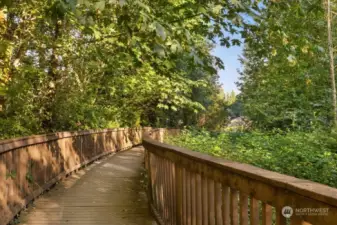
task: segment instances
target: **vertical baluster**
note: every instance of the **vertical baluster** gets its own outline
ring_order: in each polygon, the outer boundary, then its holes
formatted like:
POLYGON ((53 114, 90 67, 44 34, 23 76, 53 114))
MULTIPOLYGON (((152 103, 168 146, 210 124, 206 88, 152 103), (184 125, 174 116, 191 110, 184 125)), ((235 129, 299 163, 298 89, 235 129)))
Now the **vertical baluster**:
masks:
POLYGON ((187 225, 187 199, 186 194, 187 196, 186 181, 186 170, 187 169, 183 168, 183 196, 182 194, 183 200, 183 225, 187 225))
POLYGON ((173 198, 174 203, 173 208, 174 208, 175 220, 175 225, 179 224, 178 217, 179 202, 178 201, 178 188, 175 188, 179 185, 177 184, 178 178, 178 173, 176 163, 172 163, 173 175, 172 180, 173 178, 173 185, 172 190, 174 194, 174 200, 173 198))
POLYGON ((187 171, 186 176, 187 174, 186 181, 186 190, 187 194, 186 192, 187 209, 187 225, 191 225, 191 208, 192 210, 191 201, 191 172, 189 171, 187 171))
POLYGON ((203 225, 208 225, 208 194, 207 189, 208 183, 207 178, 203 173, 202 178, 202 207, 203 221, 203 225))
POLYGON ((166 173, 167 179, 166 177, 167 184, 166 182, 167 198, 167 202, 168 218, 168 223, 171 225, 172 225, 172 215, 171 204, 172 206, 171 197, 171 190, 170 173, 170 166, 169 161, 170 160, 166 159, 166 173))
POLYGON ((259 207, 258 200, 257 200, 253 197, 251 197, 250 200, 250 225, 259 225, 259 207))
POLYGON ((153 191, 153 171, 151 163, 151 154, 150 152, 146 150, 145 152, 146 152, 145 156, 146 156, 145 160, 147 167, 146 165, 146 169, 148 173, 148 194, 150 206, 154 204, 153 191))
POLYGON ((161 210, 160 193, 160 187, 159 189, 160 185, 160 163, 159 159, 160 160, 158 156, 156 156, 156 195, 157 201, 156 199, 157 205, 157 210, 160 215, 161 215, 161 210))
POLYGON ((153 202, 153 207, 154 207, 158 210, 157 192, 157 168, 156 157, 153 153, 151 156, 151 169, 152 175, 151 173, 152 183, 152 193, 154 204, 153 202))
POLYGON ((168 184, 167 177, 168 179, 167 172, 167 160, 164 158, 162 158, 163 162, 162 160, 163 175, 162 173, 163 183, 162 187, 163 191, 163 196, 164 214, 164 220, 167 225, 169 220, 168 199, 168 189, 167 182, 168 184))
POLYGON ((226 225, 230 225, 230 188, 227 186, 223 184, 222 185, 222 212, 223 224, 226 225))
POLYGON ((221 208, 222 204, 222 198, 221 187, 221 183, 217 182, 215 184, 215 207, 216 221, 216 225, 223 225, 222 218, 222 212, 221 208))
POLYGON ((158 201, 157 199, 158 207, 158 214, 159 212, 160 216, 162 216, 161 197, 160 189, 161 183, 161 176, 160 172, 161 174, 160 165, 160 159, 157 155, 156 157, 157 165, 157 195, 158 201))
POLYGON ((248 195, 244 194, 245 193, 240 193, 240 225, 248 225, 248 195))
POLYGON ((231 225, 237 225, 239 224, 238 215, 238 202, 239 192, 237 190, 233 189, 231 189, 231 202, 230 206, 231 210, 230 209, 231 221, 231 225))
POLYGON ((183 179, 182 169, 176 162, 175 167, 175 173, 176 177, 175 181, 176 199, 176 210, 177 208, 176 215, 176 225, 180 225, 183 224, 183 179))
POLYGON ((269 205, 265 203, 262 203, 262 225, 272 225, 272 207, 269 205))
POLYGON ((153 154, 153 159, 154 165, 153 169, 154 169, 154 187, 154 195, 155 203, 155 207, 158 212, 158 214, 160 209, 159 196, 159 177, 158 172, 159 174, 158 167, 158 158, 157 156, 153 154))
POLYGON ((286 219, 282 214, 282 207, 276 207, 276 225, 286 225, 286 219))
POLYGON ((196 216, 197 218, 196 213, 196 174, 195 172, 191 172, 191 181, 190 179, 191 183, 190 185, 191 189, 191 201, 192 211, 191 216, 192 218, 191 223, 192 225, 196 225, 196 216))
POLYGON ((160 199, 161 211, 160 215, 162 219, 165 219, 165 215, 164 200, 164 195, 163 188, 164 184, 162 183, 164 183, 163 176, 163 158, 161 157, 157 157, 160 159, 159 162, 159 177, 160 183, 159 187, 160 195, 160 199))
POLYGON ((167 224, 171 225, 172 216, 171 215, 171 210, 170 195, 170 191, 169 176, 169 172, 168 167, 169 169, 168 159, 165 159, 165 165, 164 163, 165 169, 165 188, 166 196, 165 200, 166 204, 167 218, 167 224))
POLYGON ((175 201, 176 197, 175 186, 174 180, 175 174, 174 163, 171 161, 169 161, 169 163, 170 169, 169 167, 170 173, 170 191, 171 207, 172 225, 176 225, 176 209, 177 207, 175 201))
POLYGON ((212 178, 209 178, 208 181, 208 205, 209 215, 209 225, 215 225, 215 207, 214 198, 215 194, 214 181, 212 178))
POLYGON ((197 196, 197 225, 202 225, 202 178, 200 174, 197 174, 196 179, 197 196))

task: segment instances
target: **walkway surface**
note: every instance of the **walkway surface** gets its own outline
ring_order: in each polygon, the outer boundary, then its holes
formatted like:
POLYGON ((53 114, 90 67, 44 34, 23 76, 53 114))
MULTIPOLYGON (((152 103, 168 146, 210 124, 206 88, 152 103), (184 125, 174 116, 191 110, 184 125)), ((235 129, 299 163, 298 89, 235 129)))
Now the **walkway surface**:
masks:
POLYGON ((133 149, 115 154, 96 162, 72 175, 67 178, 53 188, 50 192, 46 193, 36 200, 19 218, 19 224, 24 225, 106 225, 154 225, 156 224, 150 215, 146 198, 142 173, 144 173, 143 160, 143 147, 135 147, 133 149))

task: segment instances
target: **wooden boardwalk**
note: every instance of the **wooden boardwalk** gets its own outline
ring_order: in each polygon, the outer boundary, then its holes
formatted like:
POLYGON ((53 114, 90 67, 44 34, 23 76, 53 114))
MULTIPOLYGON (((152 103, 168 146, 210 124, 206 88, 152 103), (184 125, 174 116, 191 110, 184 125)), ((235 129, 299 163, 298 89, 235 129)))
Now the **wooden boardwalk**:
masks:
POLYGON ((154 225, 156 224, 150 214, 148 207, 142 174, 144 171, 143 163, 144 156, 142 147, 136 147, 130 150, 121 152, 98 161, 70 176, 54 187, 50 192, 46 193, 36 200, 32 206, 22 213, 19 219, 19 224, 24 225, 96 225, 154 225))

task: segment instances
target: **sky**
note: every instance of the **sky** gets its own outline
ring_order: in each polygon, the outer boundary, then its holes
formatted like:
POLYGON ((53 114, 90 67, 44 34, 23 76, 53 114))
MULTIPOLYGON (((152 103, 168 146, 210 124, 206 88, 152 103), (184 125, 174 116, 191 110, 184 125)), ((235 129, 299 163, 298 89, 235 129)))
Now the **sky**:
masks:
POLYGON ((238 80, 239 76, 237 70, 242 68, 240 63, 238 59, 240 54, 242 54, 243 46, 233 46, 229 48, 224 47, 219 44, 218 44, 212 52, 212 54, 222 59, 223 62, 225 66, 225 70, 220 70, 218 73, 220 77, 220 83, 221 83, 223 87, 225 92, 230 92, 233 90, 237 93, 239 93, 239 91, 235 84, 238 80))
MULTIPOLYGON (((225 70, 220 70, 218 73, 220 77, 220 82, 223 87, 225 92, 231 92, 233 89, 238 95, 239 91, 235 83, 238 81, 239 75, 237 71, 242 69, 241 63, 239 61, 239 57, 243 52, 244 41, 239 34, 233 35, 229 33, 224 32, 224 34, 229 36, 232 40, 233 38, 241 40, 241 46, 232 46, 229 48, 224 47, 219 44, 216 45, 215 49, 213 49, 212 54, 222 59, 225 66, 225 70)), ((254 24, 255 23, 252 17, 244 14, 240 14, 245 22, 246 23, 254 24)), ((258 7, 262 8, 265 6, 260 2, 258 7)))

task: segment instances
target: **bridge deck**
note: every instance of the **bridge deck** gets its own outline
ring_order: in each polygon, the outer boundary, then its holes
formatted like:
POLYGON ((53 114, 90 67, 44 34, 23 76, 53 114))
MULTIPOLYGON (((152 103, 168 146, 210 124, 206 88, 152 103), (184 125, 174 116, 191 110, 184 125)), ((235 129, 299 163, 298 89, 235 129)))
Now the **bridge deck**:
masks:
POLYGON ((19 219, 19 224, 32 225, 93 225, 97 224, 104 225, 152 225, 156 224, 150 215, 149 211, 142 179, 142 174, 144 171, 142 163, 143 159, 143 147, 137 147, 130 150, 118 153, 96 162, 84 169, 70 176, 56 186, 49 192, 43 195, 35 201, 33 205, 23 212, 19 219))

